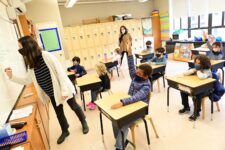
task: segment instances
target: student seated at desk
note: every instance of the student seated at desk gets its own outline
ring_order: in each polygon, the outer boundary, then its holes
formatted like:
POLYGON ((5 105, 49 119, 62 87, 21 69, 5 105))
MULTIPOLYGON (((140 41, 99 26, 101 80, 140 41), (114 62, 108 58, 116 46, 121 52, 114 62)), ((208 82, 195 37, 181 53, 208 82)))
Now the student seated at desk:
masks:
MULTIPOLYGON (((164 56, 165 49, 161 47, 162 48, 158 48, 154 51, 156 51, 155 57, 150 61, 152 64, 159 65, 166 65, 167 61, 167 59, 165 55, 164 56)), ((154 81, 161 77, 163 74, 161 73, 155 73, 154 75, 153 73, 150 80, 154 81)))
POLYGON ((93 90, 91 90, 91 102, 87 104, 88 108, 91 110, 95 110, 96 108, 96 104, 93 102, 96 101, 98 93, 103 92, 106 90, 109 90, 111 86, 110 83, 110 81, 108 73, 106 67, 103 63, 99 63, 97 64, 96 65, 96 71, 99 76, 100 80, 101 78, 102 83, 100 88, 97 88, 93 90))
MULTIPOLYGON (((152 69, 150 65, 148 64, 142 64, 138 66, 137 70, 135 70, 134 60, 133 57, 130 43, 128 43, 127 46, 128 57, 127 58, 130 76, 132 80, 131 84, 130 85, 128 93, 130 96, 129 98, 121 99, 121 102, 115 104, 110 107, 113 109, 117 109, 124 106, 134 103, 138 101, 143 101, 147 103, 149 102, 149 94, 151 90, 151 85, 149 80, 148 79, 152 72, 152 69)), ((120 133, 118 128, 114 125, 113 126, 114 136, 116 139, 116 145, 115 143, 116 150, 121 150, 122 148, 122 144, 121 139, 122 141, 122 136, 120 133)), ((129 126, 133 123, 130 123, 126 125, 120 130, 122 130, 124 134, 124 138, 127 139, 128 130, 129 126)), ((125 145, 129 144, 128 143, 128 141, 126 139, 125 145)))
POLYGON ((80 58, 76 56, 72 59, 73 64, 74 65, 70 67, 66 70, 69 71, 70 71, 74 72, 76 77, 78 78, 83 76, 83 75, 87 74, 87 73, 84 67, 80 65, 80 58))
POLYGON ((209 54, 208 57, 212 60, 221 60, 223 58, 224 54, 222 50, 221 43, 219 42, 214 42, 212 45, 212 49, 209 54))
MULTIPOLYGON (((208 78, 212 78, 211 65, 210 61, 208 57, 204 55, 199 55, 195 58, 194 62, 195 64, 195 68, 189 70, 183 73, 184 76, 190 75, 197 74, 198 78, 202 80, 208 78)), ((208 93, 201 93, 196 96, 196 104, 194 104, 194 112, 189 118, 190 121, 195 121, 200 115, 201 108, 201 104, 202 98, 208 95, 208 93), (195 107, 196 105, 196 109, 195 107)), ((181 92, 181 96, 183 108, 179 110, 179 114, 183 114, 188 112, 190 111, 190 107, 188 101, 188 94, 181 92)))
MULTIPOLYGON (((151 45, 152 45, 152 42, 151 41, 147 41, 146 44, 146 49, 145 49, 140 52, 144 53, 148 53, 146 52, 153 53, 154 53, 154 51, 151 45)), ((150 61, 152 58, 152 56, 147 56, 149 57, 146 57, 140 60, 142 61, 140 61, 141 63, 150 61)))

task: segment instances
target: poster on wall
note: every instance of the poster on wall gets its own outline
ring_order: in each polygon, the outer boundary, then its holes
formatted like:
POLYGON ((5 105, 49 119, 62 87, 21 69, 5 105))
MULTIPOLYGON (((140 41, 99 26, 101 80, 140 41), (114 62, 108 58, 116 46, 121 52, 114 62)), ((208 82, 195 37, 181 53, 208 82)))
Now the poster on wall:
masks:
POLYGON ((191 16, 191 28, 198 28, 198 16, 191 16))
POLYGON ((208 27, 208 14, 203 14, 205 15, 200 15, 200 25, 201 29, 203 27, 208 27))
POLYGON ((222 12, 216 12, 212 14, 212 26, 222 26, 222 12))
POLYGON ((144 18, 143 17, 142 22, 143 33, 145 36, 152 35, 152 18, 144 18))
POLYGON ((160 22, 161 26, 160 24, 161 32, 161 39, 162 41, 166 41, 170 39, 170 33, 169 18, 169 13, 167 12, 163 13, 161 13, 160 18, 160 22))
POLYGON ((60 39, 59 38, 58 29, 56 28, 48 28, 44 29, 39 29, 39 34, 43 49, 50 52, 55 51, 62 50, 61 45, 60 39))
POLYGON ((188 29, 188 17, 182 17, 181 20, 181 28, 184 29, 188 29))
POLYGON ((194 47, 194 44, 190 43, 192 44, 188 43, 177 43, 175 44, 174 55, 174 60, 187 61, 191 59, 191 49, 195 48, 194 47))

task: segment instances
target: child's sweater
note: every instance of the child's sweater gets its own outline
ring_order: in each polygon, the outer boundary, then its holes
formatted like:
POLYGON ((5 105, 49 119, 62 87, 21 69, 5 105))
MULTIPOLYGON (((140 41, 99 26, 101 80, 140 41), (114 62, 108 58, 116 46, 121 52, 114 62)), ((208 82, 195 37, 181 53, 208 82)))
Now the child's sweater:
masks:
POLYGON ((166 56, 160 57, 159 58, 155 56, 154 56, 152 60, 150 61, 153 62, 158 65, 165 65, 167 63, 167 59, 166 56))
POLYGON ((127 57, 128 61, 128 64, 130 76, 132 80, 131 84, 130 85, 128 93, 131 97, 122 99, 121 102, 124 104, 122 105, 127 105, 131 103, 133 103, 139 101, 143 101, 147 103, 148 103, 149 94, 151 89, 151 85, 149 80, 148 79, 144 81, 140 82, 134 81, 136 73, 134 62, 133 56, 129 56, 127 57))
POLYGON ((76 70, 76 74, 79 74, 78 78, 79 77, 81 77, 86 74, 87 74, 87 73, 84 67, 80 65, 75 65, 71 67, 70 67, 66 70, 70 71, 71 70, 76 70))

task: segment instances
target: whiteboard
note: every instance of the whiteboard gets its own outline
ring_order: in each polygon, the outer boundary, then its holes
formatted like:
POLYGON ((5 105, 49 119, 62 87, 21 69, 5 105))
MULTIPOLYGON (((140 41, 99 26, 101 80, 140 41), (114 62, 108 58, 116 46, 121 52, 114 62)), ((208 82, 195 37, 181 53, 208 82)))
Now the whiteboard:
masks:
POLYGON ((26 71, 25 72, 25 67, 23 59, 21 55, 19 54, 18 49, 17 35, 14 26, 10 21, 8 18, 6 11, 6 7, 2 4, 0 2, 0 56, 0 123, 3 124, 7 120, 8 116, 15 104, 22 90, 23 86, 12 82, 7 78, 4 72, 4 68, 9 67, 13 68, 12 69, 14 74, 18 76, 24 76, 26 71))

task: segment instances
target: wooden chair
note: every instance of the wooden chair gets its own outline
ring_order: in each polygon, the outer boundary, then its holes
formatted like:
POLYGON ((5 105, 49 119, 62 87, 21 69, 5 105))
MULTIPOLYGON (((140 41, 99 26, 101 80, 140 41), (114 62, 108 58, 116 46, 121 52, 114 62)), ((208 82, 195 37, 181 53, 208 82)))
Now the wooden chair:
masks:
MULTIPOLYGON (((207 98, 208 97, 204 97, 202 100, 202 118, 204 121, 205 117, 205 102, 207 98)), ((218 102, 214 102, 216 103, 217 111, 220 112, 219 102, 218 104, 218 102)))
MULTIPOLYGON (((130 126, 131 133, 132 137, 132 143, 135 145, 136 145, 135 131, 135 128, 139 126, 139 124, 143 123, 143 122, 141 119, 137 121, 130 126)), ((147 120, 149 120, 153 128, 156 138, 159 138, 157 131, 153 122, 152 117, 148 114, 147 114, 144 119, 147 120)), ((149 95, 149 100, 150 102, 151 93, 149 95)), ((136 149, 136 146, 135 147, 134 145, 134 149, 136 149)))

